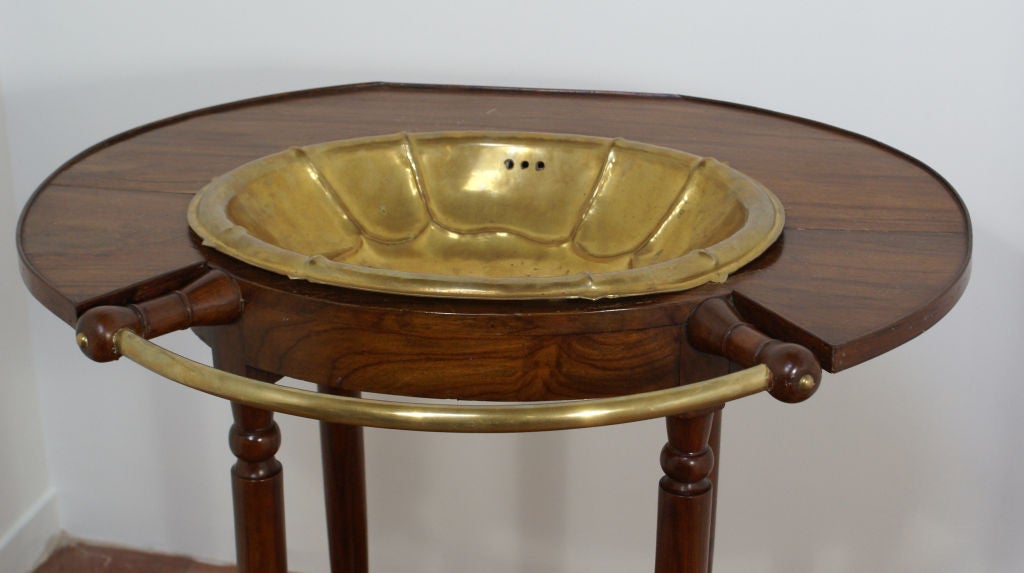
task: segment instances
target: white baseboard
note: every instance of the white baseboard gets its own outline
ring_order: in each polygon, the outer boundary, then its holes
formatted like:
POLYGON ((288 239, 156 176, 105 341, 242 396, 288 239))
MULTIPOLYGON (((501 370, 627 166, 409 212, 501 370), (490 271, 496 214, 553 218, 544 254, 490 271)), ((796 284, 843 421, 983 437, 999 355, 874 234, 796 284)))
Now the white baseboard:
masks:
POLYGON ((52 540, 58 537, 61 531, 56 500, 56 491, 52 487, 39 497, 0 537, 0 571, 14 573, 28 573, 36 566, 49 549, 52 540))

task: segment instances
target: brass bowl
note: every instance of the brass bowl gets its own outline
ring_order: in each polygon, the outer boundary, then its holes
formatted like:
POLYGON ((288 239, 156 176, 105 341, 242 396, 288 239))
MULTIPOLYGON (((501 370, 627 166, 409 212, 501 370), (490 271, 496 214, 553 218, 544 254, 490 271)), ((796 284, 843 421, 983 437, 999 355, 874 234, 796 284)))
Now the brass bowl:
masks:
POLYGON ((716 160, 625 140, 569 135, 495 132, 451 133, 399 134, 333 142, 294 148, 248 163, 216 179, 196 195, 189 208, 189 223, 207 245, 252 265, 295 278, 356 289, 422 296, 508 299, 621 297, 688 289, 710 281, 720 281, 767 249, 781 233, 784 216, 779 199, 757 182, 716 160))

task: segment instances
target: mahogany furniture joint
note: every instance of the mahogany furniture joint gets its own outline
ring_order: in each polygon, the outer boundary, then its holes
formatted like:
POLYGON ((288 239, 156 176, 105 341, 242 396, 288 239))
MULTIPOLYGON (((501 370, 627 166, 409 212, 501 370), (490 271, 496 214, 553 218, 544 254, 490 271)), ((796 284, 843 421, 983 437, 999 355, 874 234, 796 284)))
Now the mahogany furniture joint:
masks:
POLYGON ((228 274, 218 269, 212 269, 182 288, 152 299, 124 306, 114 306, 106 305, 93 308, 82 315, 76 326, 76 342, 85 355, 97 362, 107 362, 119 359, 114 337, 119 330, 126 328, 147 339, 154 338, 163 334, 196 326, 221 325, 231 323, 241 315, 243 304, 241 292, 237 282, 228 274))
POLYGON ((687 322, 687 335, 690 342, 696 349, 726 358, 742 367, 765 364, 772 373, 771 385, 768 392, 778 400, 790 403, 801 402, 815 393, 820 384, 822 369, 817 359, 808 349, 800 345, 781 341, 766 336, 749 323, 743 321, 732 306, 722 298, 710 298, 698 305, 687 322))

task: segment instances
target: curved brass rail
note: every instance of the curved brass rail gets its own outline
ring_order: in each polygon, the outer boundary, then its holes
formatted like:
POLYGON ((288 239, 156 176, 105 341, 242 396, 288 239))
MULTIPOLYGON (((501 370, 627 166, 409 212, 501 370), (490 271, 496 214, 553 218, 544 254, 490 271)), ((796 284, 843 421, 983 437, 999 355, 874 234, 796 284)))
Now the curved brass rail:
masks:
POLYGON ((128 329, 121 329, 113 336, 117 352, 160 375, 189 387, 236 402, 273 411, 332 422, 363 426, 422 431, 480 433, 548 431, 617 424, 673 415, 699 410, 766 390, 771 386, 771 373, 766 365, 757 365, 739 372, 675 388, 609 398, 507 405, 481 405, 421 404, 343 397, 278 386, 231 374, 193 361, 162 348, 128 329))

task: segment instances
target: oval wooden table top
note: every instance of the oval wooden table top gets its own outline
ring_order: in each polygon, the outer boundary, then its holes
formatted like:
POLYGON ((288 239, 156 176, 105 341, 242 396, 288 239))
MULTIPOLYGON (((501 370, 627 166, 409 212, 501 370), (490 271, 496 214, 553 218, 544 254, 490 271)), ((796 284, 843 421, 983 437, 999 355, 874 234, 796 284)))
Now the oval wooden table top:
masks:
POLYGON ((728 103, 672 96, 403 85, 374 83, 321 89, 264 97, 200 110, 147 125, 104 141, 69 161, 42 184, 23 211, 17 234, 23 277, 33 294, 49 309, 70 324, 91 307, 145 300, 191 281, 212 264, 241 278, 294 295, 331 301, 354 308, 399 309, 410 314, 456 314, 522 321, 523 317, 571 314, 586 328, 593 318, 631 316, 616 327, 686 320, 671 313, 678 304, 727 293, 744 316, 769 335, 806 346, 833 373, 857 364, 906 342, 938 321, 957 301, 968 281, 971 244, 970 222, 965 208, 951 186, 931 169, 907 155, 865 137, 806 120, 728 103), (781 199, 788 216, 782 237, 768 252, 720 285, 708 285, 681 293, 602 301, 470 301, 426 299, 361 292, 295 281, 250 267, 201 246, 186 224, 186 209, 193 194, 218 175, 254 159, 291 147, 333 140, 390 133, 454 130, 515 130, 620 137, 716 158, 763 183, 781 199))

